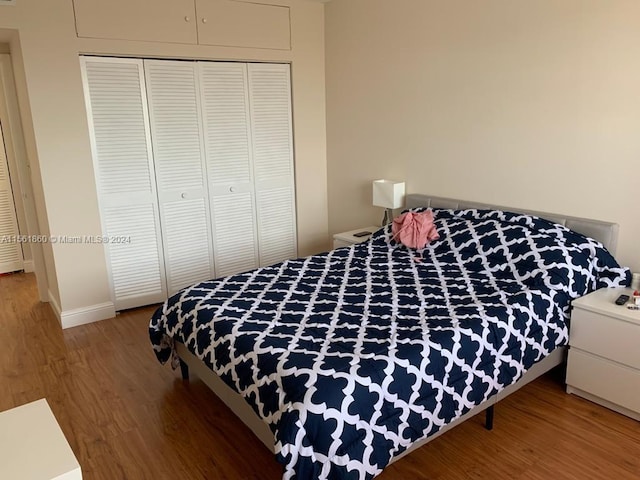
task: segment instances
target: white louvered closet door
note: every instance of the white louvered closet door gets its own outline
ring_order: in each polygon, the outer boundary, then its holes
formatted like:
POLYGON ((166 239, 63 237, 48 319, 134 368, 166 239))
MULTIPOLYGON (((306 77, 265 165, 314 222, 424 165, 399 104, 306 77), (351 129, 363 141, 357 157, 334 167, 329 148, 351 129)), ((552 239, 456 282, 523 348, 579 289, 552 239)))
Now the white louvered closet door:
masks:
POLYGON ((19 232, 13 195, 8 167, 8 164, 1 124, 0 126, 0 273, 14 272, 23 269, 23 254, 21 245, 18 240, 19 232))
POLYGON ((210 224, 209 206, 205 168, 196 62, 155 60, 144 60, 150 118, 151 132, 155 165, 168 290, 170 295, 189 285, 215 277, 210 224))
POLYGON ((112 243, 105 245, 112 284, 115 308, 119 310, 162 301, 166 298, 165 276, 161 243, 154 169, 151 150, 142 61, 133 59, 120 59, 85 57, 81 59, 97 184, 104 235, 127 237, 131 240, 125 243, 112 243))
POLYGON ((259 266, 255 212, 249 111, 246 64, 201 62, 197 65, 200 70, 201 89, 207 168, 213 227, 213 238, 216 272, 216 276, 220 277, 253 269, 259 266))
POLYGON ((291 108, 290 67, 286 64, 249 64, 248 69, 253 159, 254 168, 260 265, 264 266, 297 256, 297 246, 293 152, 291 108))

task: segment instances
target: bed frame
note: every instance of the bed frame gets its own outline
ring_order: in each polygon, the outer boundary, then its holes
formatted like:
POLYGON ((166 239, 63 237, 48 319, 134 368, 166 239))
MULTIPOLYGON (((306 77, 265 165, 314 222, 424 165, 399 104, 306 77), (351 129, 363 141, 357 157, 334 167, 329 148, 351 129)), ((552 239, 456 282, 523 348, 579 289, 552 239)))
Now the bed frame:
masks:
MULTIPOLYGON (((410 194, 405 197, 406 208, 426 207, 460 209, 470 208, 504 210, 513 212, 531 214, 559 223, 575 231, 591 237, 601 242, 613 255, 617 246, 618 232, 618 225, 608 222, 514 208, 462 200, 418 194, 410 194)), ((194 374, 204 382, 254 433, 266 446, 270 451, 274 452, 274 437, 266 423, 262 421, 245 400, 218 377, 200 360, 188 351, 182 343, 176 342, 176 349, 180 362, 183 380, 188 380, 190 373, 194 374)), ((530 369, 516 382, 472 409, 464 415, 444 427, 434 435, 417 442, 408 449, 392 459, 392 463, 415 450, 471 417, 486 410, 486 427, 491 430, 493 423, 493 408, 496 403, 546 372, 564 362, 566 357, 566 346, 557 349, 530 369)))

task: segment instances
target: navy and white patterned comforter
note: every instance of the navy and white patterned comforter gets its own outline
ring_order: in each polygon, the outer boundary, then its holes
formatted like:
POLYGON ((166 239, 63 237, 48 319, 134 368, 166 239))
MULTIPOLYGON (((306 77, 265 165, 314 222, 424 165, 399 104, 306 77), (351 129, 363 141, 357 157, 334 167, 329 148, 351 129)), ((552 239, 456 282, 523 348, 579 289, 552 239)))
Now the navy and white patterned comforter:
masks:
POLYGON ((568 340, 567 319, 571 300, 598 287, 628 285, 630 276, 598 242, 537 217, 494 211, 472 210, 434 210, 439 238, 420 254, 392 241, 388 227, 374 234, 368 242, 188 287, 171 298, 154 314, 149 330, 156 356, 162 363, 171 358, 174 339, 182 342, 246 400, 274 432, 277 460, 284 464, 284 478, 372 478, 409 445, 433 433, 516 380, 535 363, 568 340))

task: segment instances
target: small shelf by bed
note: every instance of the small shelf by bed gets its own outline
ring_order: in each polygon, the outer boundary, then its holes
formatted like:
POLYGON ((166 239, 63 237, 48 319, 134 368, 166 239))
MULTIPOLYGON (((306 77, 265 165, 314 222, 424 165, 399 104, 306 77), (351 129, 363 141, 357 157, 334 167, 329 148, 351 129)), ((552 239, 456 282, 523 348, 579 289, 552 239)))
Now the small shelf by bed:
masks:
POLYGON ((640 348, 640 310, 628 310, 624 305, 620 306, 613 303, 620 294, 630 295, 634 292, 627 288, 611 288, 598 290, 573 302, 573 308, 567 374, 567 391, 640 421, 640 348))
POLYGON ((333 235, 333 249, 348 246, 366 241, 370 239, 372 234, 382 227, 369 226, 353 230, 337 233, 333 235))

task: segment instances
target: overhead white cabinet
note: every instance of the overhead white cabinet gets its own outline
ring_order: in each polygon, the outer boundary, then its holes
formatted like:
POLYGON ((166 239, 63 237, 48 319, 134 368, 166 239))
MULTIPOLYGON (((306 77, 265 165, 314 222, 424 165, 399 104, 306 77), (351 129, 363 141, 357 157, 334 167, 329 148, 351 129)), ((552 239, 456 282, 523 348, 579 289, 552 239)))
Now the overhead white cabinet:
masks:
POLYGON ((291 50, 290 30, 290 6, 265 4, 249 1, 231 0, 73 0, 75 15, 77 37, 192 44, 286 50, 291 50))
POLYGON ((290 11, 288 6, 271 5, 233 0, 197 0, 198 22, 198 40, 200 44, 211 45, 260 48, 267 49, 289 50, 291 46, 290 37, 290 11))
POLYGON ((193 283, 249 270, 297 256, 289 65, 181 61, 109 59, 85 57, 83 61, 89 118, 91 124, 97 180, 105 234, 127 236, 129 231, 135 233, 136 242, 106 246, 111 269, 116 310, 158 301, 193 283), (154 297, 134 291, 140 283, 155 286, 154 297), (143 269, 136 258, 142 259, 149 264, 143 269))
POLYGON ((193 0, 73 0, 77 34, 79 37, 177 43, 193 44, 197 43, 196 16, 196 8, 193 0))

